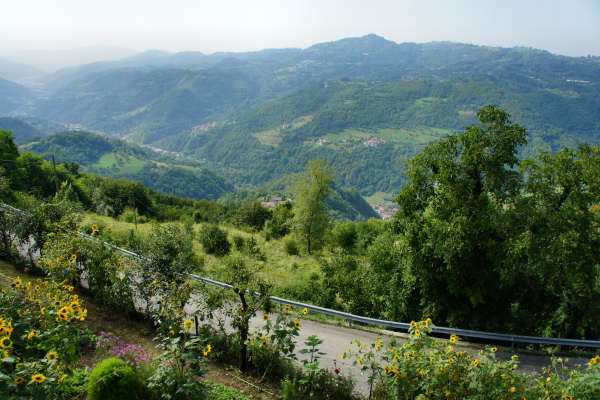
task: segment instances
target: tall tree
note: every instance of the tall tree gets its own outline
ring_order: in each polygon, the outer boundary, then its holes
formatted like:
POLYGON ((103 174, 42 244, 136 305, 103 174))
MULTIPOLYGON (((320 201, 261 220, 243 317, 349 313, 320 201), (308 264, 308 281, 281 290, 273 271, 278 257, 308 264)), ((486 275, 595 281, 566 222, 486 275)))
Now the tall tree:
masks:
POLYGON ((326 230, 329 224, 329 212, 327 207, 324 203, 331 189, 331 185, 333 178, 333 171, 326 166, 326 162, 322 160, 311 160, 307 165, 306 171, 301 175, 296 183, 295 190, 294 215, 294 231, 304 244, 309 255, 312 251, 321 247, 326 230))
POLYGON ((505 244, 511 230, 508 217, 512 209, 511 203, 519 192, 521 181, 519 171, 514 168, 518 163, 517 153, 519 146, 525 144, 526 130, 517 124, 512 124, 507 113, 493 106, 487 106, 478 112, 479 124, 470 127, 462 134, 448 136, 429 146, 411 160, 407 173, 407 183, 397 200, 401 208, 396 219, 396 228, 404 233, 406 266, 420 283, 423 312, 435 319, 461 326, 494 326, 493 318, 501 318, 506 297, 499 284, 505 258, 505 244))

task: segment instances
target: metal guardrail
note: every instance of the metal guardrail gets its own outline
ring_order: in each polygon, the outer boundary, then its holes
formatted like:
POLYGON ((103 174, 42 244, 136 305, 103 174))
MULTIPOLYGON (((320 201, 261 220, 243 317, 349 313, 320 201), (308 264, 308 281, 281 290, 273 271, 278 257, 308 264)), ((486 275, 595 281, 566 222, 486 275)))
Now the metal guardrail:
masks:
MULTIPOLYGON (((539 337, 522 335, 516 335, 482 331, 470 330, 435 326, 432 330, 433 333, 443 335, 456 335, 460 337, 464 337, 490 341, 511 343, 511 345, 518 344, 539 344, 586 348, 600 348, 600 341, 576 339, 539 337)), ((407 331, 411 328, 409 323, 391 321, 387 320, 366 317, 291 300, 271 296, 270 301, 283 305, 288 305, 299 308, 305 308, 311 311, 341 318, 351 321, 407 331)), ((187 276, 197 281, 210 285, 220 287, 226 289, 233 290, 234 286, 229 284, 194 274, 188 272, 187 276)), ((102 243, 130 257, 138 259, 147 259, 145 257, 107 242, 102 243)), ((15 212, 21 214, 26 214, 26 212, 5 204, 0 203, 0 209, 15 212)), ((100 242, 98 239, 86 234, 80 233, 79 235, 89 240, 100 242)))

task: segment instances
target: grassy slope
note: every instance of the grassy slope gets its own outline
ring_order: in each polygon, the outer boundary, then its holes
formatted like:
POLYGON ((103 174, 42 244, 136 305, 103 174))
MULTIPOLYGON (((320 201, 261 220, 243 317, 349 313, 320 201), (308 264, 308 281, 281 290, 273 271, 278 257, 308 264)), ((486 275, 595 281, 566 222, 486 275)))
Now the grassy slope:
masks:
MULTIPOLYGON (((255 237, 260 248, 266 256, 266 262, 257 261, 257 266, 260 270, 260 275, 266 280, 272 283, 277 287, 292 286, 308 281, 311 275, 320 271, 320 265, 316 256, 291 256, 286 253, 284 245, 284 239, 265 241, 263 234, 252 234, 234 227, 221 225, 228 235, 228 239, 232 242, 234 234, 247 238, 251 236, 255 237)), ((112 218, 91 213, 84 213, 81 225, 89 225, 95 222, 99 227, 112 227, 112 235, 115 240, 125 242, 131 229, 135 230, 135 224, 116 220, 112 218)), ((216 279, 225 279, 225 268, 221 259, 212 255, 205 254, 196 234, 193 244, 196 252, 203 257, 205 261, 203 270, 199 272, 209 277, 216 279)), ((138 224, 136 233, 143 238, 148 236, 152 228, 152 224, 138 224)), ((194 229, 197 234, 202 230, 204 224, 195 224, 194 229)))

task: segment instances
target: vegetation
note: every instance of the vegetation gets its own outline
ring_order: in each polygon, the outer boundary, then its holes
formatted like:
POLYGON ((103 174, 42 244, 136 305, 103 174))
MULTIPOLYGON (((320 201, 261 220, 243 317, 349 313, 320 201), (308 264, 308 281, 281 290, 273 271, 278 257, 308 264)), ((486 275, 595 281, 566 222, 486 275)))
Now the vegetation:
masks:
POLYGON ((319 160, 312 160, 307 166, 307 170, 305 175, 300 177, 296 189, 294 222, 293 224, 295 232, 305 245, 308 254, 322 246, 323 240, 329 221, 327 208, 324 203, 325 198, 328 196, 332 179, 332 174, 331 170, 327 169, 324 162, 319 160))
POLYGON ((123 361, 117 358, 106 358, 97 365, 92 372, 89 380, 88 399, 93 400, 100 400, 108 398, 119 400, 132 400, 136 398, 136 389, 137 383, 135 371, 123 361))

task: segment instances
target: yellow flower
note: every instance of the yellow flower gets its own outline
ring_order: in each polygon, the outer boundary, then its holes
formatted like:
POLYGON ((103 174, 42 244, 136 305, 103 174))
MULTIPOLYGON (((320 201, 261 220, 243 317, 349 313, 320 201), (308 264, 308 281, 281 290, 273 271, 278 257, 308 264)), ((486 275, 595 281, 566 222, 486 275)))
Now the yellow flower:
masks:
POLYGON ((58 356, 57 352, 53 350, 52 350, 47 353, 46 358, 49 361, 53 361, 57 360, 58 356))
POLYGON ((489 350, 493 353, 497 352, 498 348, 497 350, 497 347, 493 347, 489 350))
POLYGON ((98 228, 94 223, 91 227, 92 234, 96 234, 98 232, 98 228))
POLYGON ((194 324, 194 323, 191 319, 187 319, 189 320, 184 321, 183 325, 186 330, 191 330, 193 328, 194 324))
POLYGON ((22 285, 22 280, 20 279, 15 279, 12 284, 13 287, 18 288, 22 285))
POLYGON ((209 343, 207 346, 207 351, 210 352, 212 351, 212 347, 209 343))
POLYGON ((62 383, 67 376, 67 374, 63 374, 58 380, 57 382, 60 383, 62 383))
POLYGON ((32 332, 31 330, 27 336, 27 338, 28 340, 32 338, 37 336, 39 333, 39 331, 37 330, 32 330, 32 332))
POLYGON ((449 340, 450 342, 450 343, 454 344, 456 341, 456 337, 455 335, 451 335, 449 340))
POLYGON ((474 367, 478 367, 479 363, 479 361, 480 360, 476 359, 472 362, 472 364, 474 367))
POLYGON ((516 389, 513 385, 509 390, 510 393, 514 393, 516 389))
POLYGON ((32 381, 39 383, 43 383, 45 380, 46 379, 44 375, 40 374, 36 374, 32 376, 32 381))
POLYGON ((345 360, 345 356, 346 358, 345 353, 342 353, 340 357, 342 360, 345 360))
POLYGON ((170 334, 174 336, 175 335, 175 331, 171 329, 169 332, 170 332, 170 334))
POLYGON ((303 308, 302 313, 305 315, 309 313, 307 312, 309 312, 307 308, 303 308))
POLYGON ((77 259, 77 255, 76 254, 72 254, 71 256, 71 260, 75 261, 77 259))
POLYGON ((419 337, 421 336, 421 333, 419 329, 415 329, 414 332, 415 335, 419 337))
POLYGON ((45 307, 42 307, 40 311, 41 315, 45 315, 45 307))
POLYGON ((299 321, 295 321, 294 326, 296 328, 300 328, 301 324, 301 322, 299 321))
POLYGON ((15 378, 13 382, 18 385, 19 384, 23 383, 24 382, 24 378, 20 377, 16 377, 18 378, 15 378))
POLYGON ((269 314, 265 313, 263 315, 263 320, 267 320, 268 319, 268 315, 269 314))
POLYGON ((12 342, 8 336, 6 336, 1 339, 0 340, 0 348, 2 348, 6 349, 12 347, 12 342))
POLYGON ((292 309, 290 305, 286 304, 284 307, 285 312, 286 311, 290 311, 292 309))

